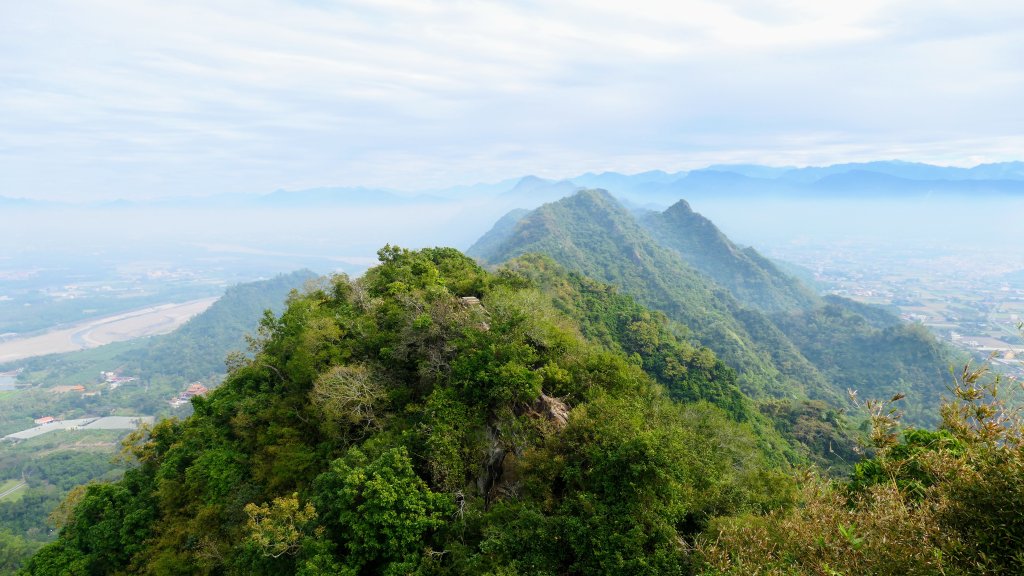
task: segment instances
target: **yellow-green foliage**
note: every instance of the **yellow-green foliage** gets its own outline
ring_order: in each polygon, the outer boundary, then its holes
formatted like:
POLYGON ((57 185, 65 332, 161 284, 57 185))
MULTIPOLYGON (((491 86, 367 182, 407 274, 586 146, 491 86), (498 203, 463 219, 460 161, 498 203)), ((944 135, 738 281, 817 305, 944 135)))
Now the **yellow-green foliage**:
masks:
POLYGON ((810 476, 802 482, 797 508, 766 516, 746 516, 720 519, 714 522, 708 534, 698 542, 697 552, 703 563, 700 574, 759 575, 858 575, 863 574, 898 575, 957 574, 942 551, 958 544, 933 521, 934 510, 908 506, 902 494, 892 485, 877 485, 850 500, 842 486, 816 476, 810 476))
POLYGON ((248 533, 248 541, 256 547, 262 555, 278 558, 286 554, 293 555, 298 552, 304 528, 316 518, 316 511, 311 504, 300 505, 297 492, 287 497, 280 497, 267 504, 257 505, 251 502, 245 506, 244 510, 248 517, 246 526, 248 533))
POLYGON ((941 575, 964 574, 1024 574, 1024 441, 1024 426, 1017 411, 1005 403, 999 377, 988 377, 987 370, 965 367, 952 387, 953 397, 941 407, 942 425, 938 431, 898 430, 898 414, 890 405, 900 399, 870 404, 876 457, 858 464, 850 484, 824 480, 812 474, 804 481, 797 507, 765 516, 743 516, 716 520, 697 546, 703 574, 842 574, 941 575))
POLYGON ((369 427, 377 424, 375 409, 386 396, 384 384, 364 365, 351 365, 349 366, 336 366, 316 379, 309 399, 322 413, 325 419, 344 425, 353 426, 363 425, 369 427))

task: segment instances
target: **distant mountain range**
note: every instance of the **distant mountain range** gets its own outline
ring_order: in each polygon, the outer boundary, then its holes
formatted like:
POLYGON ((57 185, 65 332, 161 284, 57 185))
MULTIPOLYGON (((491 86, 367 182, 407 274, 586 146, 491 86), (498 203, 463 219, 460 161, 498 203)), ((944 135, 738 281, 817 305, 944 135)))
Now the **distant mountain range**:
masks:
POLYGON ((618 198, 639 206, 667 206, 682 198, 690 200, 711 197, 741 197, 776 196, 802 198, 918 197, 932 195, 1024 195, 1024 162, 984 164, 971 168, 948 167, 898 161, 880 161, 876 162, 839 164, 822 167, 790 168, 742 164, 730 165, 714 165, 707 168, 685 172, 669 173, 657 170, 630 175, 613 172, 589 173, 563 180, 546 180, 531 176, 523 178, 505 195, 514 195, 523 188, 529 193, 518 194, 523 201, 543 199, 553 201, 563 196, 571 189, 597 188, 607 190, 618 198))
POLYGON ((780 168, 751 165, 719 165, 683 173, 670 174, 651 172, 629 176, 615 173, 587 174, 572 180, 586 186, 606 189, 633 202, 663 204, 673 203, 680 198, 691 200, 706 197, 720 197, 771 196, 828 198, 899 197, 917 197, 931 195, 1024 195, 1024 162, 985 164, 970 168, 943 167, 926 164, 895 161, 841 164, 824 167, 780 168))
MULTIPOLYGON (((403 192, 390 189, 358 187, 324 187, 291 191, 279 190, 266 194, 229 194, 201 197, 180 197, 141 201, 119 200, 80 204, 93 208, 173 207, 298 208, 324 206, 397 205, 451 202, 469 199, 494 199, 501 202, 514 202, 521 207, 531 208, 586 188, 606 189, 617 197, 639 206, 667 206, 681 198, 767 196, 830 198, 893 197, 916 197, 934 195, 1024 195, 1024 161, 986 164, 965 168, 899 161, 877 161, 861 163, 846 163, 820 167, 775 167, 747 164, 718 164, 702 169, 672 173, 656 170, 629 175, 614 172, 588 173, 561 180, 550 180, 531 175, 494 183, 483 183, 428 190, 403 192)), ((0 207, 58 206, 72 203, 50 202, 0 196, 0 207)))

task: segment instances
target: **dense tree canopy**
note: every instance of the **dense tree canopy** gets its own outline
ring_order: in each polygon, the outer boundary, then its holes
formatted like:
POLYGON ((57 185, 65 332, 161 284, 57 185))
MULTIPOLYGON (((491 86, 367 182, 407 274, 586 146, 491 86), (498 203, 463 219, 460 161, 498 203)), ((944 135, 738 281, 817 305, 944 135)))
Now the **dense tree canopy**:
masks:
POLYGON ((165 421, 134 438, 128 449, 138 463, 119 483, 91 485, 81 493, 59 538, 31 560, 24 573, 280 574, 685 573, 687 543, 716 515, 774 510, 791 500, 790 484, 778 467, 797 455, 738 391, 734 374, 708 350, 689 345, 663 316, 647 311, 609 287, 566 273, 549 261, 525 259, 494 275, 453 249, 410 251, 388 246, 380 251, 381 264, 356 282, 340 275, 293 294, 281 316, 266 314, 254 342, 254 357, 236 363, 225 384, 206 398, 195 398, 195 414, 186 421, 165 421))
POLYGON ((709 350, 691 342, 687 328, 644 308, 612 287, 565 271, 547 257, 525 256, 492 273, 453 249, 406 250, 389 246, 380 251, 381 264, 356 281, 337 275, 292 293, 283 314, 265 314, 248 359, 235 359, 225 384, 206 397, 194 399, 195 414, 184 421, 166 420, 133 436, 124 449, 135 464, 118 483, 95 483, 74 491, 61 510, 59 538, 36 554, 21 571, 27 575, 73 574, 530 575, 599 574, 982 574, 1018 572, 1024 565, 1022 426, 981 371, 964 370, 938 430, 901 429, 891 404, 869 402, 871 455, 857 464, 850 479, 829 479, 807 466, 814 447, 831 450, 843 416, 822 401, 779 401, 757 404, 739 390, 736 375, 709 350))

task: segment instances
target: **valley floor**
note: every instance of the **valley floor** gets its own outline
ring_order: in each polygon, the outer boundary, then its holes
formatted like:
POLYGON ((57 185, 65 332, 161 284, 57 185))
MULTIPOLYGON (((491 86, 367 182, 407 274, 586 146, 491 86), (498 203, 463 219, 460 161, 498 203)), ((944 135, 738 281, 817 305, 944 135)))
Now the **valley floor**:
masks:
POLYGON ((109 416, 111 417, 89 418, 55 421, 10 434, 2 438, 6 440, 24 440, 54 431, 65 430, 131 430, 143 423, 150 424, 154 421, 154 417, 150 416, 109 416))
POLYGON ((39 335, 0 342, 0 363, 9 362, 48 354, 80 350, 135 338, 169 333, 211 306, 219 298, 209 297, 186 302, 160 305, 92 320, 39 335))

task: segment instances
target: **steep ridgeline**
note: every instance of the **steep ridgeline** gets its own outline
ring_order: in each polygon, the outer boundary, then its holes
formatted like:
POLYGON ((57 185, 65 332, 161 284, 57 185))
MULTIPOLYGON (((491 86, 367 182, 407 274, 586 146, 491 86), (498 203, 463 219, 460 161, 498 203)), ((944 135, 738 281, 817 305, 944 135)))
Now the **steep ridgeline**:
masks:
POLYGON ((726 290, 693 268, 677 253, 659 245, 622 206, 605 191, 588 190, 540 208, 519 220, 514 229, 505 231, 503 244, 496 236, 485 236, 466 253, 494 265, 523 254, 534 253, 546 254, 562 265, 587 276, 617 285, 649 307, 660 310, 692 331, 693 337, 713 350, 727 363, 739 371, 742 390, 755 397, 815 397, 838 403, 842 400, 825 379, 763 314, 746 308, 726 290), (479 247, 490 244, 497 248, 485 253, 479 247))
POLYGON ((293 296, 281 317, 265 316, 257 353, 206 398, 194 398, 195 415, 183 421, 162 421, 127 449, 139 462, 119 482, 85 486, 62 510, 60 536, 26 563, 23 574, 405 575, 687 574, 696 537, 716 517, 783 510, 793 500, 793 485, 779 459, 788 445, 758 424, 728 369, 710 353, 676 338, 669 322, 609 287, 563 271, 547 258, 527 257, 492 275, 452 248, 410 252, 388 247, 379 252, 383 263, 355 282, 338 276, 293 296))
POLYGON ((570 269, 620 286, 624 291, 690 328, 694 337, 739 371, 742 390, 755 397, 817 398, 844 407, 847 389, 857 389, 863 397, 890 395, 898 390, 909 394, 912 416, 925 413, 915 407, 935 408, 948 380, 948 351, 922 331, 903 325, 887 312, 836 298, 822 300, 754 251, 737 249, 712 223, 680 203, 661 214, 643 214, 639 222, 604 191, 590 190, 542 207, 519 219, 514 228, 503 227, 483 237, 468 253, 492 265, 531 251, 548 255, 570 269))
POLYGON ((731 242, 711 221, 692 211, 686 201, 681 200, 663 212, 646 212, 638 220, 658 243, 675 251, 688 263, 726 289, 743 304, 765 313, 807 359, 839 390, 857 390, 875 397, 890 397, 900 392, 912 395, 905 406, 909 422, 933 422, 939 397, 945 390, 951 353, 923 328, 901 323, 898 317, 881 308, 834 296, 820 298, 796 278, 785 273, 751 247, 741 249, 731 242))
POLYGON ((744 304, 767 313, 784 312, 815 307, 821 304, 820 299, 796 279, 782 272, 770 261, 749 247, 741 249, 734 244, 709 220, 692 210, 686 200, 681 200, 663 212, 647 212, 638 219, 640 223, 656 242, 679 253, 685 261, 727 289, 744 304))

